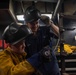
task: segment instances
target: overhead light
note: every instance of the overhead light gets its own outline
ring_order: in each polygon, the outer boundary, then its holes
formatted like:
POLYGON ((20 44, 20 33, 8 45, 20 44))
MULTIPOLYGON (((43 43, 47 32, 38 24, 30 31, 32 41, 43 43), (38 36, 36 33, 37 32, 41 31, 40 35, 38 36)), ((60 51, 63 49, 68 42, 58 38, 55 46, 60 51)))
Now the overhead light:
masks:
POLYGON ((24 21, 24 15, 18 15, 16 16, 18 21, 24 21))
MULTIPOLYGON (((18 21, 24 21, 24 15, 18 15, 16 16, 18 21)), ((52 18, 52 14, 40 14, 43 15, 47 16, 51 19, 52 18)))

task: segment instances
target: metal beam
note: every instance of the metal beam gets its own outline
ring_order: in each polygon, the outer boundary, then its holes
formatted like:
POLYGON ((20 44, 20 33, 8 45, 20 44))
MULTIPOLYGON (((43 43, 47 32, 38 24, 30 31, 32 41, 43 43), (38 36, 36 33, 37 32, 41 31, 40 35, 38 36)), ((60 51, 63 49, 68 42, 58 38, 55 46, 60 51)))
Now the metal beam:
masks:
POLYGON ((2 25, 6 23, 6 25, 7 25, 12 22, 17 22, 16 17, 14 13, 13 4, 12 5, 12 0, 10 0, 8 1, 3 3, 2 1, 0 4, 2 3, 3 5, 4 6, 0 5, 1 6, 0 9, 0 26, 2 23, 2 25))
POLYGON ((59 0, 14 0, 17 1, 38 1, 49 2, 57 2, 59 0))
POLYGON ((66 18, 76 20, 76 15, 64 15, 63 18, 66 18))
POLYGON ((56 7, 54 11, 54 13, 52 19, 56 19, 55 18, 60 9, 63 2, 63 0, 58 0, 56 7))
POLYGON ((9 12, 13 20, 13 21, 17 23, 17 19, 14 12, 13 4, 12 0, 10 0, 9 5, 9 12))
POLYGON ((60 14, 60 16, 64 18, 76 20, 76 15, 70 15, 60 14))

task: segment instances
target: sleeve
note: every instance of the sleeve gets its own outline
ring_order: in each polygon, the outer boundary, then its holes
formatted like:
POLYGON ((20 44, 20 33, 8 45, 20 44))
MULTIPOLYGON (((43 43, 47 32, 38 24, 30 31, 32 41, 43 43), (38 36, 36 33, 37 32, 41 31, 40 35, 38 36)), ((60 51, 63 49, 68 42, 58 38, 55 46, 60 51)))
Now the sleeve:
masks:
POLYGON ((20 63, 18 61, 18 64, 16 65, 13 63, 10 57, 9 56, 9 59, 7 55, 6 57, 1 55, 0 58, 0 69, 1 73, 0 71, 1 74, 0 75, 3 75, 4 72, 4 75, 32 75, 35 71, 35 70, 31 64, 27 61, 26 60, 20 63), (1 72, 1 70, 2 70, 2 71, 1 72), (3 73, 2 74, 2 72, 3 72, 3 73))
POLYGON ((20 64, 12 66, 10 70, 9 75, 32 75, 34 72, 35 71, 33 67, 29 62, 25 60, 25 61, 20 63, 20 64))
POLYGON ((26 60, 35 68, 38 69, 38 67, 42 64, 43 60, 41 60, 40 55, 41 54, 37 53, 35 54, 26 60))
POLYGON ((51 27, 48 27, 47 30, 49 36, 54 38, 58 39, 58 36, 56 35, 55 34, 51 27))

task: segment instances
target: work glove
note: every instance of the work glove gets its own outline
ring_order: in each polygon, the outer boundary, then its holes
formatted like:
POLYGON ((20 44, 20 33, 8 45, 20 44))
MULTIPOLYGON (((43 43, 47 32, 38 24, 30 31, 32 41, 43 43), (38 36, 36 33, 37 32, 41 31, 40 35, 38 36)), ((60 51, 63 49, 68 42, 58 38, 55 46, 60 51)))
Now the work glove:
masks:
POLYGON ((52 54, 51 50, 52 51, 50 47, 48 46, 45 47, 40 51, 40 55, 41 59, 43 62, 47 62, 51 61, 51 56, 52 56, 51 52, 52 54))
POLYGON ((40 65, 46 62, 47 62, 51 61, 51 48, 48 46, 45 47, 39 52, 35 54, 26 60, 31 64, 31 65, 37 69, 40 65))
POLYGON ((48 26, 50 26, 48 25, 53 23, 53 21, 47 16, 41 16, 40 20, 45 24, 48 26))

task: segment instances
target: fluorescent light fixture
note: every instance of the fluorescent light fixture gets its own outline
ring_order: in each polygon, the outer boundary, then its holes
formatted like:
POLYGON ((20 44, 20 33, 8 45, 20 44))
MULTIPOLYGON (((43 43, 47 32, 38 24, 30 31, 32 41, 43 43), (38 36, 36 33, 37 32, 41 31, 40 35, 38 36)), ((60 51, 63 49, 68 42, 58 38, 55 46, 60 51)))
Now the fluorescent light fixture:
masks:
POLYGON ((43 16, 47 16, 51 19, 52 18, 52 14, 40 14, 43 16))
POLYGON ((16 16, 18 21, 24 21, 24 15, 18 15, 16 16))
MULTIPOLYGON (((24 21, 24 15, 18 15, 16 16, 18 21, 24 21)), ((51 19, 52 18, 52 14, 40 14, 43 15, 47 16, 51 19)))

